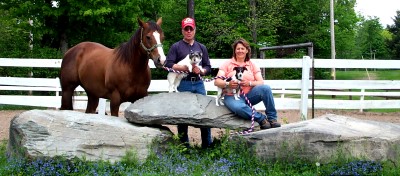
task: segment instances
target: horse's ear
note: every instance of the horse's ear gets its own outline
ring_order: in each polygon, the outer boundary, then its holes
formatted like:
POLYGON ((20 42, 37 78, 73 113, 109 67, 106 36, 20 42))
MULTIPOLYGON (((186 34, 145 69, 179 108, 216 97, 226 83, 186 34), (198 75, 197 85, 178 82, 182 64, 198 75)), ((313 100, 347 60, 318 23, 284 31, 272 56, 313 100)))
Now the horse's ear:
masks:
POLYGON ((157 21, 157 25, 160 26, 161 26, 162 22, 162 17, 160 17, 157 21))
POLYGON ((144 27, 145 22, 143 22, 138 16, 138 22, 141 27, 144 27))

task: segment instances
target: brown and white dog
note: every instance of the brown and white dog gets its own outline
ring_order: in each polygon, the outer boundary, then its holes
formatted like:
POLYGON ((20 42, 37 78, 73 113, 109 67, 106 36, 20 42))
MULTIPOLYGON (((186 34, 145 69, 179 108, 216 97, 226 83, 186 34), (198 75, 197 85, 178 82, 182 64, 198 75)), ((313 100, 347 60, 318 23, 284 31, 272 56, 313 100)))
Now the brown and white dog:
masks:
MULTIPOLYGON (((235 75, 234 75, 224 81, 228 82, 232 80, 238 80, 240 84, 240 82, 243 78, 244 71, 248 69, 245 67, 234 67, 235 75)), ((223 89, 222 89, 218 87, 218 90, 216 100, 216 106, 219 106, 219 104, 224 105, 223 101, 222 100, 223 95, 224 97, 224 93, 223 89)), ((234 94, 235 100, 239 100, 240 94, 240 85, 235 89, 226 88, 225 87, 226 91, 230 91, 234 94)))
MULTIPOLYGON (((189 71, 192 71, 193 65, 195 65, 201 69, 200 63, 202 59, 202 53, 197 51, 196 51, 187 55, 184 59, 177 63, 179 65, 186 65, 189 69, 189 71)), ((181 73, 169 72, 167 76, 167 77, 169 84, 169 92, 178 92, 177 88, 179 85, 182 79, 188 75, 187 73, 181 73)))

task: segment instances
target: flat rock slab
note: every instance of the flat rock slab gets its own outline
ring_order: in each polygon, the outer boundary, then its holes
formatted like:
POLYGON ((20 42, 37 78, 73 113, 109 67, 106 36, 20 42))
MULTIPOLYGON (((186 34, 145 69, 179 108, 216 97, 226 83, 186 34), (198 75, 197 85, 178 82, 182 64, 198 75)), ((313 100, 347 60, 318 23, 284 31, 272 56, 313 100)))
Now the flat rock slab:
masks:
MULTIPOLYGON (((177 93, 162 93, 150 95, 138 100, 126 108, 125 113, 125 118, 130 122, 145 125, 170 125, 185 124, 197 127, 226 128, 231 129, 242 129, 251 127, 251 120, 244 120, 235 115, 225 106, 215 106, 215 98, 208 96, 186 92, 179 92, 177 93)), ((258 127, 258 122, 254 124, 258 127)))
POLYGON ((400 125, 395 123, 391 123, 367 120, 362 120, 354 118, 330 114, 313 119, 291 124, 284 125, 280 128, 259 131, 252 133, 243 136, 248 143, 255 147, 256 154, 260 157, 266 159, 281 159, 290 160, 297 157, 317 162, 328 162, 340 156, 349 157, 364 158, 367 160, 378 161, 389 160, 395 162, 400 161, 400 125))
POLYGON ((9 155, 32 158, 41 157, 45 157, 64 156, 68 158, 84 157, 88 160, 108 160, 113 162, 119 160, 129 151, 136 153, 139 160, 144 160, 150 153, 150 147, 155 141, 160 142, 155 146, 159 146, 165 141, 172 139, 172 132, 156 128, 136 126, 128 122, 123 118, 93 114, 86 114, 81 112, 71 111, 43 110, 32 110, 24 112, 19 115, 15 116, 10 125, 10 136, 7 151, 9 155))

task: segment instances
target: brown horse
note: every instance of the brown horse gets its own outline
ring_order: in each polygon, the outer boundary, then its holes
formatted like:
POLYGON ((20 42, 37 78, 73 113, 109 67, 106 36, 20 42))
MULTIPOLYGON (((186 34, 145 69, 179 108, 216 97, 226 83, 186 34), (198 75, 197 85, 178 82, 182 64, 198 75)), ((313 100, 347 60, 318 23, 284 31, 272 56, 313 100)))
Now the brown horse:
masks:
POLYGON ((84 88, 88 97, 88 101, 86 113, 95 113, 100 98, 105 98, 110 100, 111 115, 118 116, 119 108, 120 104, 127 101, 133 102, 148 95, 147 90, 150 84, 151 78, 150 69, 148 65, 149 59, 152 59, 157 68, 162 68, 165 61, 165 56, 161 43, 164 39, 164 35, 161 27, 162 19, 158 18, 157 23, 150 21, 144 22, 138 18, 139 28, 130 40, 113 49, 108 48, 99 43, 89 42, 83 42, 78 44, 67 51, 64 56, 61 65, 60 78, 62 93, 61 110, 73 110, 72 98, 76 87, 80 85, 84 88))

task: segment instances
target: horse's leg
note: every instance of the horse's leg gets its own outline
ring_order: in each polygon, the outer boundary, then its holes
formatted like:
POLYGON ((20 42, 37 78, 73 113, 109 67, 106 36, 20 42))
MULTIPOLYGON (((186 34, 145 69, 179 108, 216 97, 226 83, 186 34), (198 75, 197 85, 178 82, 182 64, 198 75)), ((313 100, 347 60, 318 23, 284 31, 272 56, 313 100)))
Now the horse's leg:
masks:
POLYGON ((110 100, 110 105, 111 115, 114 116, 118 117, 119 111, 119 107, 121 103, 121 101, 120 94, 116 91, 115 90, 112 94, 112 96, 110 100))
POLYGON ((99 101, 99 97, 97 97, 89 93, 87 93, 88 99, 87 107, 85 113, 96 113, 96 109, 98 105, 99 101))
POLYGON ((62 85, 62 95, 61 106, 60 110, 73 110, 73 105, 72 101, 75 88, 79 85, 67 85, 69 86, 64 85, 63 87, 62 85))

